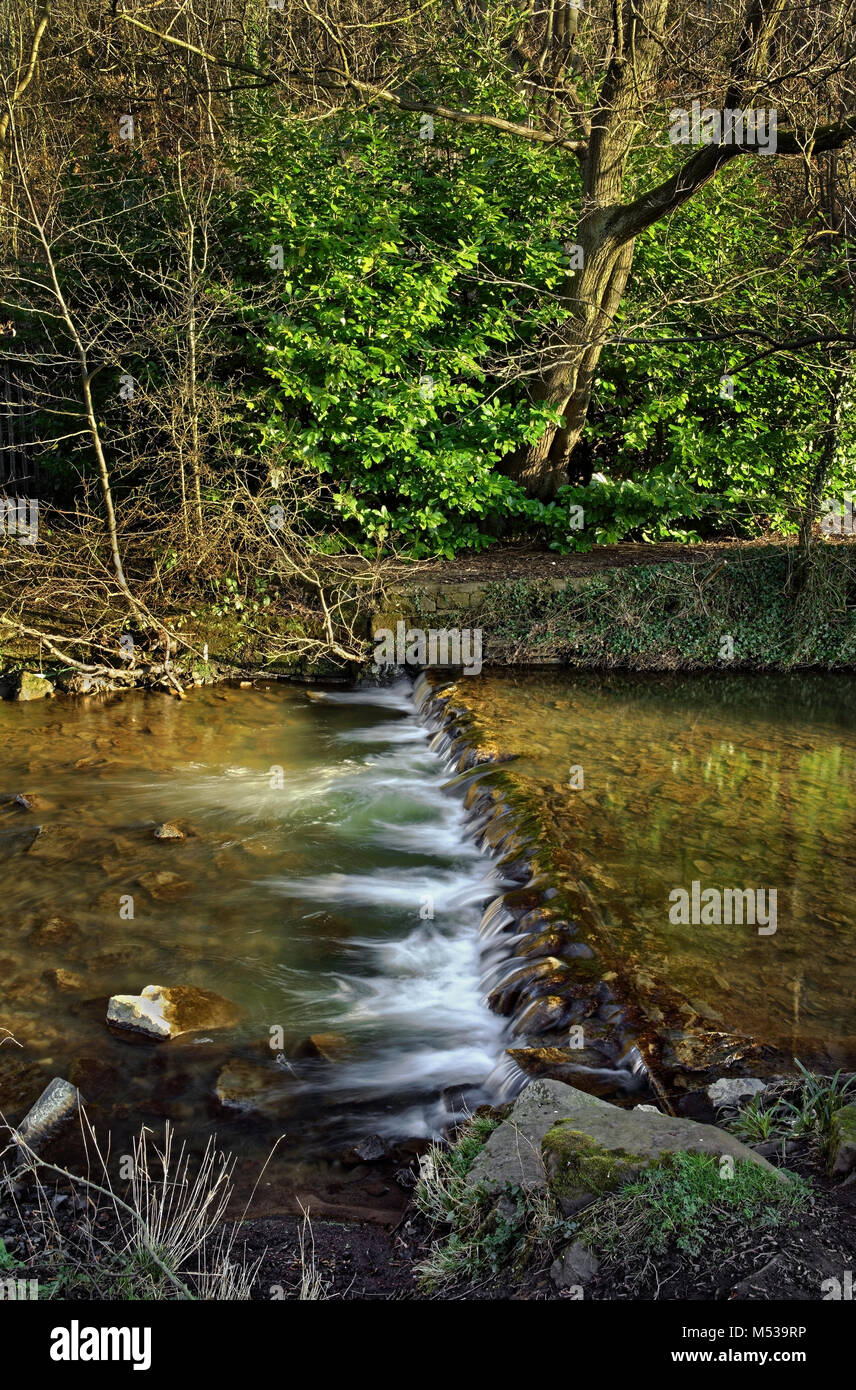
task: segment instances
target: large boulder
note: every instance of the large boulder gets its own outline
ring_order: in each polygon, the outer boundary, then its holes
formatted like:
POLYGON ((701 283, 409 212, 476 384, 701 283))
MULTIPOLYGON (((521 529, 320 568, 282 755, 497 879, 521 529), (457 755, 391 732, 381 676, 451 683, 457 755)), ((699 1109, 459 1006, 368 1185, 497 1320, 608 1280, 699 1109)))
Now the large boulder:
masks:
POLYGON ((294 1056, 299 1059, 316 1059, 331 1062, 337 1062, 343 1060, 349 1052, 349 1044, 347 1039, 338 1034, 330 1033, 317 1033, 308 1036, 299 1043, 295 1049, 294 1056))
POLYGON ((144 988, 140 995, 115 995, 108 1003, 107 1022, 116 1030, 134 1033, 159 1041, 171 1039, 190 1032, 214 1030, 233 1026, 240 1019, 240 1012, 234 1004, 216 993, 189 986, 164 987, 159 985, 149 985, 144 988))
POLYGON ((776 1169, 729 1133, 712 1126, 647 1110, 626 1110, 558 1081, 546 1079, 536 1080, 520 1095, 507 1119, 492 1133, 471 1168, 466 1182, 472 1187, 501 1189, 509 1185, 535 1193, 550 1190, 566 1214, 577 1211, 601 1195, 631 1181, 644 1169, 672 1153, 687 1151, 750 1161, 776 1174, 776 1169))

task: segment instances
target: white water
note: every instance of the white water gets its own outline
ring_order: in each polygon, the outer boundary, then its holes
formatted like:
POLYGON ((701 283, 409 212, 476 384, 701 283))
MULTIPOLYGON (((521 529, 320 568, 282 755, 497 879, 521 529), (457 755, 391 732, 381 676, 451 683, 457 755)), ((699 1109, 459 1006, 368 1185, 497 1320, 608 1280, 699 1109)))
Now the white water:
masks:
POLYGON ((359 1057, 328 1070, 322 1083, 331 1100, 360 1103, 363 1123, 379 1133, 431 1135, 448 1123, 452 1113, 441 1097, 442 1090, 462 1085, 481 1087, 502 1056, 506 1023, 488 1010, 481 976, 483 965, 479 926, 485 905, 499 894, 505 884, 491 860, 466 833, 462 798, 447 787, 450 769, 439 749, 431 746, 407 681, 390 688, 314 694, 313 703, 367 708, 367 726, 336 731, 335 742, 348 744, 351 759, 329 780, 324 775, 324 795, 342 808, 334 823, 335 835, 349 851, 368 844, 385 849, 388 863, 356 871, 268 877, 257 885, 280 896, 292 912, 302 903, 316 903, 321 910, 331 906, 354 922, 364 917, 368 930, 348 929, 347 951, 354 956, 355 969, 288 982, 308 1015, 323 1012, 330 1029, 363 1044, 359 1057), (398 718, 378 720, 379 709, 398 718), (365 757, 353 756, 365 744, 365 757))

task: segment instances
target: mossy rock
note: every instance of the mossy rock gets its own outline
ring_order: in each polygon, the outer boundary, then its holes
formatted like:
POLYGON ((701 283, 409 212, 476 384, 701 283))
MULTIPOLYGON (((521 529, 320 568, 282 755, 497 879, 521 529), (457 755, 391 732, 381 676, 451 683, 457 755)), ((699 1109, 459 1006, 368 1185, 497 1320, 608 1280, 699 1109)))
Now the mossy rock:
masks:
POLYGON ((856 1104, 851 1104, 844 1107, 837 1112, 834 1123, 833 1140, 831 1147, 831 1167, 833 1176, 842 1177, 848 1176, 856 1167, 856 1104))
POLYGON ((705 1153, 718 1158, 746 1159, 769 1172, 778 1181, 787 1181, 774 1167, 728 1132, 681 1117, 620 1107, 554 1079, 540 1078, 532 1081, 518 1097, 508 1117, 490 1136, 467 1177, 467 1185, 499 1190, 509 1185, 531 1192, 545 1191, 557 1178, 568 1194, 572 1187, 571 1179, 584 1159, 589 1186, 576 1189, 589 1201, 615 1176, 615 1186, 645 1167, 668 1160, 667 1156, 682 1151, 705 1153), (559 1153, 554 1172, 547 1174, 547 1158, 559 1153), (591 1147, 581 1146, 580 1135, 591 1147), (562 1157, 567 1167, 560 1173, 562 1157), (545 1149, 543 1141, 553 1132, 545 1149))
POLYGON ((606 1149, 582 1131, 574 1128, 572 1121, 566 1120, 555 1124, 542 1139, 542 1157, 550 1189, 563 1211, 568 1214, 579 1209, 598 1197, 615 1190, 634 1179, 642 1169, 652 1164, 651 1158, 618 1149, 606 1149))
POLYGON ((22 669, 13 686, 13 699, 17 701, 31 701, 45 698, 54 693, 54 686, 48 679, 40 674, 22 669))

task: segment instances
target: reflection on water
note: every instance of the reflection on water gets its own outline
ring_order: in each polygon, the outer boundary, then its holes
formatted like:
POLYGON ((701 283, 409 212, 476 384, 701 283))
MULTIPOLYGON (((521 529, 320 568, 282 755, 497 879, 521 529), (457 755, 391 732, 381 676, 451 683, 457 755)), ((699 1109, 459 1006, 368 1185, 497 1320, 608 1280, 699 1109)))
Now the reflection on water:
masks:
POLYGON ((78 700, 0 707, 3 795, 29 795, 34 809, 0 805, 0 845, 6 869, 0 915, 0 1022, 23 1046, 0 1049, 0 1106, 15 1120, 53 1074, 72 1078, 113 1135, 169 1117, 198 1140, 213 1131, 231 1148, 257 1158, 284 1129, 280 1162, 338 1150, 367 1135, 418 1136, 437 1132, 451 1117, 444 1089, 483 1082, 502 1050, 502 1023, 487 1010, 479 982, 477 928, 482 906, 502 885, 490 863, 464 835, 462 798, 442 789, 447 774, 414 711, 408 683, 391 689, 321 694, 280 687, 196 690, 185 702, 139 693, 108 701, 78 700), (136 993, 147 984, 193 984, 227 996, 244 1011, 238 1030, 156 1046, 130 1044, 109 1034, 103 1019, 111 993, 136 993), (154 826, 177 821, 184 839, 156 841, 154 826), (327 1034, 320 1057, 308 1037, 327 1034))
MULTIPOLYGON (((0 1022, 20 1043, 0 1046, 0 1107, 15 1121, 53 1075, 78 1083, 96 1123, 120 1154, 142 1121, 159 1131, 167 1118, 199 1146, 211 1132, 238 1155, 250 1181, 276 1135, 286 1134, 271 1173, 281 1188, 297 1189, 303 1172, 325 1173, 324 1192, 350 1181, 338 1155, 368 1135, 409 1139, 438 1132, 462 1103, 476 1104, 503 1051, 504 1022, 487 1011, 483 995, 493 976, 478 947, 478 919, 503 882, 466 834, 462 800, 415 712, 408 683, 382 690, 309 692, 280 687, 198 689, 184 702, 152 695, 0 706, 0 847, 4 868, 0 921, 0 1022), (243 1010, 238 1028, 154 1046, 113 1037, 103 1022, 110 994, 139 992, 146 984, 192 984, 225 995, 243 1010), (157 841, 154 827, 176 821, 184 838, 157 841)), ((536 805, 572 908, 657 1029, 667 999, 697 1026, 750 1035, 819 1066, 856 1066, 854 912, 856 735, 852 713, 856 682, 848 676, 708 677, 490 673, 460 682, 491 740, 518 758, 506 767, 536 805), (745 926, 673 925, 668 895, 695 882, 707 887, 776 889, 779 919, 773 936, 745 926)))
POLYGON ((518 756, 511 775, 526 787, 538 811, 572 902, 606 956, 622 970, 656 1026, 664 990, 711 1029, 742 1032, 819 1065, 856 1065, 856 1027, 853 1001, 856 990, 856 760, 855 679, 848 675, 646 677, 496 672, 462 682, 464 698, 476 711, 488 737, 518 756), (747 925, 672 925, 669 892, 680 887, 690 893, 694 881, 705 888, 775 888, 778 896, 778 930, 766 937, 747 925))

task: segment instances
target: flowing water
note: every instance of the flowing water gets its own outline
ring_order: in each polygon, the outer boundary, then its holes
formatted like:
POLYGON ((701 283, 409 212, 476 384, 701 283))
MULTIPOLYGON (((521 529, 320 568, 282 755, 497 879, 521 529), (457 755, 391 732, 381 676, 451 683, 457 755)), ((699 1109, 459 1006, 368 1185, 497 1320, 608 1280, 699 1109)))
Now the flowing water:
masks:
POLYGON ((465 700, 473 707, 490 740, 517 757, 509 771, 539 815, 572 910, 588 926, 593 942, 624 977, 656 1029, 662 1021, 664 1001, 672 1001, 696 1030, 740 1033, 822 1068, 856 1067, 856 682, 847 674, 645 676, 541 673, 494 672, 460 682, 465 700), (758 924, 670 920, 677 888, 691 896, 693 882, 706 889, 774 889, 778 898, 775 931, 759 933, 758 924))
POLYGON ((463 801, 417 713, 409 681, 390 688, 318 693, 283 686, 195 689, 184 702, 150 694, 0 707, 4 795, 27 794, 35 810, 4 805, 0 825, 5 871, 0 917, 0 1023, 18 1040, 0 1048, 0 1107, 15 1120, 52 1075, 70 1076, 119 1143, 143 1121, 162 1128, 165 1117, 199 1141, 210 1133, 253 1164, 284 1130, 277 1166, 321 1160, 370 1135, 403 1139, 438 1134, 463 1102, 449 1088, 469 1087, 470 1102, 502 1053, 502 1022, 487 1010, 480 982, 478 924, 484 904, 503 887, 496 870, 465 833, 463 801), (108 997, 151 985, 191 984, 223 994, 243 1011, 238 1029, 151 1046, 115 1038, 104 1023, 108 997), (157 841, 154 826, 177 821, 184 839, 157 841), (305 1039, 328 1034, 319 1058, 305 1039), (225 1077, 230 1098, 224 1108, 216 1092, 225 1077))
MULTIPOLYGON (((416 1144, 443 1129, 454 1113, 488 1095, 505 1045, 504 1025, 485 1005, 495 911, 479 944, 479 918, 505 885, 468 830, 459 785, 419 716, 409 681, 386 689, 309 691, 277 685, 194 690, 185 701, 145 694, 0 706, 2 893, 0 904, 0 1025, 17 1039, 0 1045, 0 1109, 16 1121, 53 1075, 79 1084, 95 1122, 121 1152, 142 1121, 159 1131, 168 1119, 198 1147, 212 1134, 236 1154, 249 1183, 277 1135, 284 1134, 269 1174, 272 1187, 331 1192, 348 1184, 348 1148, 369 1135, 416 1144), (118 1038, 104 1025, 108 998, 153 984, 191 984, 224 995, 242 1010, 238 1028, 152 1046, 118 1038), (158 842, 154 826, 177 821, 185 838, 158 842), (20 793, 32 799, 31 811, 10 803, 20 793)), ((489 672, 460 683, 491 741, 517 757, 506 769, 538 810, 574 912, 655 1020, 665 990, 712 1029, 741 1031, 808 1061, 856 1067, 853 997, 856 984, 855 681, 849 676, 675 678, 489 672), (721 888, 776 888, 777 930, 670 923, 670 891, 696 882, 721 888)))

